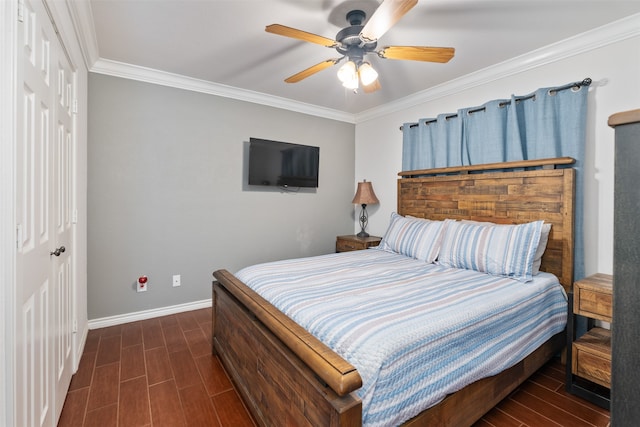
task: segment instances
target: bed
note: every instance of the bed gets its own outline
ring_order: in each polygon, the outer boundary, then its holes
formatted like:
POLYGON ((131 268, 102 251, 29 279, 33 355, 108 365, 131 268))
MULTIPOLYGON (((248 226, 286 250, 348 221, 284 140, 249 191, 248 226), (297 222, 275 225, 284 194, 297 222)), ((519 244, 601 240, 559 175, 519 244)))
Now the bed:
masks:
MULTIPOLYGON (((329 339, 328 345, 300 325, 276 306, 313 304, 268 302, 262 295, 269 295, 262 288, 259 293, 227 270, 214 271, 213 296, 213 346, 251 413, 260 425, 356 426, 375 425, 380 421, 372 415, 373 401, 368 392, 370 369, 357 358, 340 356, 345 351, 329 339)), ((539 270, 553 274, 566 290, 572 285, 573 259, 573 226, 574 170, 569 167, 573 159, 562 158, 545 160, 421 171, 402 172, 398 181, 397 213, 403 218, 415 217, 445 223, 452 220, 490 221, 498 224, 522 224, 521 228, 543 220, 552 226, 539 270)), ((563 327, 556 324, 556 332, 538 346, 525 350, 526 358, 507 362, 508 366, 472 382, 460 389, 434 398, 427 408, 401 422, 405 425, 463 426, 472 424, 560 350, 565 342, 563 327)), ((370 249, 360 254, 338 254, 325 256, 325 261, 339 269, 339 262, 351 258, 383 257, 383 262, 393 263, 406 261, 387 260, 388 251, 370 249)), ((256 270, 238 272, 249 283, 256 270)), ((297 266, 270 265, 260 267, 286 270, 297 266)), ((560 309, 556 302, 554 310, 566 314, 566 304, 560 309)), ((459 227, 474 228, 477 224, 472 222, 459 227)), ((439 275, 430 268, 426 274, 439 275)), ((385 274, 368 275, 377 279, 385 274)), ((436 270, 451 267, 439 265, 436 270)), ((317 317, 311 323, 321 324, 317 317)))

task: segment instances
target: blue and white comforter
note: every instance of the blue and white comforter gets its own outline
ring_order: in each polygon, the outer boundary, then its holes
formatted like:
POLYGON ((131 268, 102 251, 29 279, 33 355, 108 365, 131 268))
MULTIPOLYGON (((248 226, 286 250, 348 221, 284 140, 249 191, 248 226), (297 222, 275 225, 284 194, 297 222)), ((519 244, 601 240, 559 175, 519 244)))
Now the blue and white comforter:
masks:
POLYGON ((368 426, 385 426, 398 425, 439 402, 447 395, 479 379, 493 375, 517 363, 549 338, 565 328, 567 307, 566 296, 555 275, 541 273, 526 283, 467 270, 448 268, 380 250, 358 251, 260 264, 242 269, 236 276, 357 368, 363 381, 363 387, 357 391, 363 402, 363 425, 368 426))

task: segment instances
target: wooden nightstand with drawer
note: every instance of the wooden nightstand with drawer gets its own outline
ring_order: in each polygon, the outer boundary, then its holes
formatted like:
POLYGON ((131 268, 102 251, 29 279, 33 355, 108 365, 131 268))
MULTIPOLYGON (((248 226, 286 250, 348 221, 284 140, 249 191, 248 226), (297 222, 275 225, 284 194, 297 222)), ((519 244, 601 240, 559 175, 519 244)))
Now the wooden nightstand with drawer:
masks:
POLYGON ((355 235, 343 235, 341 236, 337 236, 336 241, 336 252, 344 252, 358 250, 362 250, 380 245, 381 237, 371 236, 363 238, 359 237, 355 235))
POLYGON ((594 319, 612 323, 612 276, 599 273, 574 282, 573 292, 569 294, 568 345, 567 372, 567 390, 608 409, 610 403, 611 371, 611 330, 594 326, 594 319), (588 331, 575 340, 575 316, 582 316, 588 318, 588 331), (588 387, 576 380, 575 376, 600 386, 588 387))

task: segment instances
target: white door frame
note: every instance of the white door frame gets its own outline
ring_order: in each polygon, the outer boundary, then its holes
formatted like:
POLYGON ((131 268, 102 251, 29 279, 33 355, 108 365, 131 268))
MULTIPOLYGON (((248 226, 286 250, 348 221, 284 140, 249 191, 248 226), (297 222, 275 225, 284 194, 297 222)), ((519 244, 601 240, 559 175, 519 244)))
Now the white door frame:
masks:
POLYGON ((18 12, 17 1, 0 1, 0 23, 3 34, 3 42, 0 46, 0 194, 2 198, 0 205, 0 284, 0 308, 3 312, 3 326, 0 330, 0 397, 0 423, 9 426, 14 425, 14 386, 15 382, 14 371, 15 338, 14 319, 15 295, 15 253, 16 249, 15 210, 15 164, 16 118, 15 103, 16 83, 15 66, 17 42, 17 16, 18 12))

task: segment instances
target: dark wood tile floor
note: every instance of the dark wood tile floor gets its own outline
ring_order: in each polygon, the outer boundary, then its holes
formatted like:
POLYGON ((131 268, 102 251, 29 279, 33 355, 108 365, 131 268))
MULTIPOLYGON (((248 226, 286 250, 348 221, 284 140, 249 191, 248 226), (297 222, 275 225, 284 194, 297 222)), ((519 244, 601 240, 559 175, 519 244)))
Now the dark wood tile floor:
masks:
POLYGON ((217 358, 211 355, 211 332, 212 328, 211 309, 209 308, 90 331, 77 373, 73 377, 58 426, 122 426, 165 426, 169 427, 190 426, 255 426, 217 358))
MULTIPOLYGON (((218 359, 211 355, 211 309, 209 308, 90 331, 78 371, 73 377, 58 426, 84 427, 133 426, 217 426, 232 427, 255 426, 218 359)), ((474 427, 488 427, 590 426, 605 427, 609 422, 609 412, 564 392, 564 367, 557 361, 552 361, 480 420, 474 427)))
POLYGON ((485 427, 489 426, 502 427, 546 427, 550 426, 577 427, 588 426, 605 427, 609 426, 609 413, 610 412, 565 391, 565 366, 561 364, 559 359, 554 359, 544 366, 517 389, 484 416, 474 427, 485 427))

